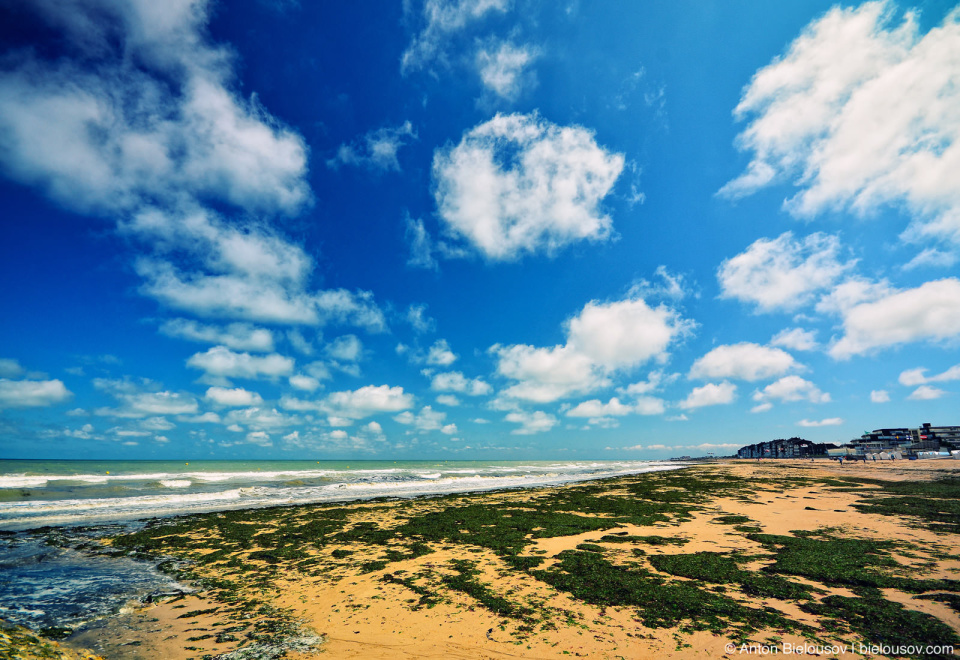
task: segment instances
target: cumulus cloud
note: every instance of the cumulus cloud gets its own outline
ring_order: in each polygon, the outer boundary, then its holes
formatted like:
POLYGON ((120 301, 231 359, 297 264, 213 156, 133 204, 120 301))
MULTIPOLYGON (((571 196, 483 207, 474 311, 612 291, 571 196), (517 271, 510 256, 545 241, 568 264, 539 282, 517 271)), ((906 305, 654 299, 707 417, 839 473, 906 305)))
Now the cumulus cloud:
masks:
POLYGON ((531 435, 549 431, 560 422, 555 416, 539 411, 530 412, 524 411, 516 411, 510 413, 505 416, 505 421, 516 424, 520 424, 520 428, 512 430, 510 434, 521 435, 531 435))
POLYGON ((398 151, 411 140, 417 140, 417 135, 409 120, 396 127, 383 127, 369 132, 359 139, 350 144, 343 144, 339 147, 335 156, 325 163, 332 169, 338 169, 344 165, 356 166, 381 171, 401 171, 397 155, 398 151))
POLYGON ((664 413, 665 405, 662 400, 654 397, 641 397, 634 403, 621 403, 618 397, 613 397, 606 404, 598 399, 585 401, 566 411, 566 416, 573 417, 584 417, 596 419, 604 417, 616 417, 632 414, 651 415, 664 413))
POLYGON ((405 392, 401 386, 391 387, 387 385, 376 386, 368 385, 352 391, 343 391, 330 393, 323 401, 320 407, 332 417, 351 420, 359 419, 381 413, 397 412, 408 409, 413 407, 414 399, 413 395, 405 392))
POLYGON ((288 381, 292 387, 300 390, 313 392, 321 386, 320 380, 314 377, 301 374, 297 374, 289 377, 288 381))
POLYGON ((244 427, 264 431, 273 431, 301 424, 302 420, 294 415, 288 415, 277 410, 255 406, 247 408, 235 409, 228 412, 221 421, 225 424, 236 427, 244 427))
POLYGON ((221 387, 210 387, 205 394, 205 398, 217 404, 225 406, 233 407, 254 406, 262 403, 263 399, 258 393, 239 388, 230 389, 221 387))
POLYGON ((801 328, 789 328, 781 331, 771 339, 771 345, 801 351, 811 351, 817 349, 819 345, 816 340, 816 330, 808 331, 801 328))
POLYGON ((576 394, 586 393, 611 384, 610 375, 616 371, 629 369, 649 361, 661 362, 667 359, 670 344, 692 332, 694 324, 666 305, 651 307, 640 297, 604 303, 593 301, 587 303, 578 315, 566 322, 567 344, 546 348, 525 345, 493 346, 489 351, 498 357, 497 373, 516 382, 501 393, 505 397, 545 403, 576 394))
POLYGON ((420 21, 422 28, 401 56, 401 72, 405 74, 428 67, 436 61, 446 65, 447 59, 444 50, 452 36, 463 30, 472 23, 479 21, 491 12, 503 13, 509 8, 510 0, 424 0, 420 21))
POLYGON ((67 47, 83 66, 70 59, 44 60, 34 51, 20 52, 0 77, 0 131, 5 137, 0 157, 9 176, 39 187, 63 204, 84 211, 126 211, 150 200, 178 201, 185 194, 197 197, 213 195, 250 210, 273 209, 295 212, 311 199, 305 179, 307 152, 303 139, 267 113, 254 97, 245 100, 234 95, 229 51, 206 40, 207 1, 173 3, 123 2, 108 0, 71 0, 66 3, 40 2, 31 5, 64 35, 67 47))
POLYGON ((448 343, 445 339, 440 339, 432 345, 428 352, 426 359, 427 364, 447 367, 458 359, 458 355, 454 354, 451 350, 448 343))
POLYGON ((855 261, 842 262, 840 258, 840 245, 838 237, 817 232, 797 241, 791 232, 786 232, 775 239, 761 238, 750 245, 744 252, 722 262, 717 274, 721 289, 721 298, 733 298, 743 302, 755 304, 758 312, 789 311, 794 310, 810 302, 814 294, 831 286, 846 272, 855 265, 855 261))
POLYGON ((324 353, 330 358, 342 362, 355 362, 361 359, 363 355, 363 344, 357 336, 351 334, 339 337, 324 347, 324 353))
POLYGON ((60 403, 69 399, 72 395, 61 380, 11 380, 4 378, 0 378, 0 409, 38 407, 44 407, 60 403))
POLYGON ((823 392, 813 383, 795 375, 783 377, 767 386, 762 390, 755 391, 752 398, 761 405, 775 401, 786 402, 807 401, 813 403, 825 403, 831 400, 830 394, 823 392))
POLYGON ((402 412, 393 418, 396 421, 401 424, 412 426, 416 431, 423 432, 435 431, 444 429, 446 416, 445 412, 433 410, 431 406, 427 405, 422 408, 419 413, 415 414, 409 411, 402 412))
POLYGON ((695 361, 689 373, 689 378, 702 379, 737 379, 749 381, 757 381, 779 376, 789 371, 801 368, 790 354, 780 349, 763 346, 748 342, 719 346, 695 361))
POLYGON ((196 353, 187 360, 186 366, 204 371, 206 379, 222 382, 230 378, 257 379, 261 378, 274 379, 292 374, 294 366, 293 359, 274 353, 263 356, 255 356, 248 353, 238 353, 222 346, 216 346, 203 353, 196 353))
POLYGON ((476 64, 482 83, 487 90, 506 100, 514 100, 520 95, 524 82, 530 82, 530 76, 524 76, 525 68, 536 58, 537 50, 529 46, 518 46, 505 42, 489 44, 477 51, 476 64))
POLYGON ((16 378, 24 374, 24 370, 18 362, 19 361, 12 359, 4 358, 0 360, 0 378, 16 378))
POLYGON ((870 394, 870 398, 871 402, 876 403, 886 403, 890 401, 889 393, 885 390, 872 390, 870 394))
POLYGON ((460 405, 461 403, 457 396, 444 394, 445 395, 437 395, 436 400, 439 404, 451 407, 455 407, 460 405))
POLYGON ((907 397, 910 400, 933 400, 938 399, 947 394, 947 392, 939 388, 928 385, 921 385, 907 397))
POLYGON ((455 392, 470 396, 481 396, 489 394, 492 390, 491 386, 480 378, 469 379, 460 372, 454 371, 452 372, 443 372, 434 375, 431 381, 431 389, 440 392, 455 392))
POLYGON ((124 391, 115 391, 114 396, 121 405, 117 408, 101 407, 94 411, 95 415, 123 418, 141 418, 154 416, 175 415, 187 415, 196 414, 198 410, 198 404, 191 394, 168 391, 146 392, 124 391))
MULTIPOLYGON (((383 330, 383 316, 367 292, 313 291, 308 284, 313 260, 302 249, 256 218, 256 214, 297 213, 312 202, 306 178, 307 148, 301 136, 281 124, 252 96, 247 100, 236 95, 230 50, 210 42, 207 31, 209 1, 169 3, 109 0, 71 0, 57 4, 43 0, 26 7, 42 15, 61 36, 65 56, 47 61, 39 49, 12 53, 0 77, 0 166, 9 177, 40 189, 56 201, 75 210, 117 218, 121 232, 146 252, 133 265, 144 281, 139 292, 174 310, 209 317, 258 322, 305 324, 343 322, 383 330), (226 219, 206 207, 211 202, 242 210, 238 218, 226 219)), ((240 350, 269 350, 263 330, 247 336, 178 320, 165 329, 190 340, 215 342, 240 350)))
POLYGON ((597 145, 592 132, 580 126, 561 127, 544 120, 535 114, 500 114, 466 132, 458 145, 444 147, 435 153, 433 164, 436 204, 449 233, 463 238, 487 258, 493 260, 512 260, 524 253, 544 252, 553 253, 568 244, 583 240, 604 240, 611 235, 612 220, 600 209, 600 203, 611 191, 624 166, 624 156, 608 151, 597 145))
POLYGON ((690 410, 702 407, 716 405, 722 405, 731 403, 735 400, 737 387, 733 384, 725 381, 718 384, 710 383, 700 387, 695 387, 690 393, 685 400, 681 401, 678 405, 681 409, 690 410))
POLYGON ((804 419, 797 422, 797 425, 803 427, 812 427, 835 426, 842 425, 845 421, 841 418, 827 418, 820 420, 812 420, 804 419))
POLYGON ((936 382, 943 382, 956 380, 960 380, 960 363, 937 375, 931 376, 926 376, 927 368, 918 368, 903 371, 898 378, 901 385, 912 386, 936 382))
POLYGON ((190 341, 222 345, 234 350, 245 351, 270 352, 274 347, 274 338, 270 330, 243 323, 232 323, 224 327, 201 324, 195 321, 176 317, 165 322, 160 327, 160 332, 165 335, 190 341))
POLYGON ((435 320, 426 314, 427 304, 420 304, 412 304, 408 307, 406 315, 406 320, 416 332, 421 333, 432 331, 435 327, 435 320))
POLYGON ((878 291, 876 295, 863 302, 852 301, 841 307, 843 336, 830 347, 829 354, 835 359, 840 360, 894 346, 921 341, 942 342, 956 339, 960 334, 960 281, 956 277, 927 282, 914 289, 878 291))
POLYGON ((960 89, 956 45, 960 37, 960 9, 951 10, 942 23, 921 36, 916 13, 907 11, 899 24, 895 24, 896 6, 891 2, 867 2, 855 8, 835 7, 809 25, 782 56, 757 72, 745 90, 734 114, 740 119, 749 118, 749 124, 737 139, 738 147, 753 156, 745 173, 722 188, 720 194, 736 198, 773 183, 792 179, 800 190, 784 204, 795 216, 806 217, 835 209, 847 209, 864 216, 886 205, 906 208, 915 218, 909 234, 960 242, 960 190, 955 179, 960 157, 960 89))

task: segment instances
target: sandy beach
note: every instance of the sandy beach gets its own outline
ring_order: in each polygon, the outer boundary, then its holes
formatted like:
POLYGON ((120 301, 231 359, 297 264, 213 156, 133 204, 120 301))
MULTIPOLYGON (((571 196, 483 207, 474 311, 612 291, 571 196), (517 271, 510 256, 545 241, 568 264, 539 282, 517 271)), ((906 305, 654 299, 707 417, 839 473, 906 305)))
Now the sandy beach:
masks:
MULTIPOLYGON (((62 642, 62 649, 85 649, 108 659, 312 657, 347 658, 712 658, 767 654, 757 644, 805 655, 852 657, 941 656, 954 654, 936 646, 960 646, 960 518, 957 514, 960 462, 948 460, 851 463, 784 461, 705 463, 683 469, 561 487, 330 506, 303 506, 208 514, 156 522, 141 532, 103 542, 143 557, 166 557, 169 569, 200 589, 194 594, 173 594, 140 605, 62 642)), ((58 657, 25 651, 8 657, 58 657)))

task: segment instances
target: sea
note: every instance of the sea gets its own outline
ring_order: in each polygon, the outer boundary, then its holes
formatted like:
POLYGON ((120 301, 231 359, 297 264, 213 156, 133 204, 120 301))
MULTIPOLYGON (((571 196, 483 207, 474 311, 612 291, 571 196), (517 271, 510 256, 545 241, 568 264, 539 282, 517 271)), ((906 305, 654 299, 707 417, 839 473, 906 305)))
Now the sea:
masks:
POLYGON ((384 497, 401 498, 566 484, 681 467, 677 462, 629 461, 68 461, 0 460, 0 618, 38 630, 64 627, 78 632, 102 619, 159 594, 192 590, 158 569, 153 563, 99 553, 91 539, 141 527, 147 519, 221 510, 329 502, 343 502, 384 497))

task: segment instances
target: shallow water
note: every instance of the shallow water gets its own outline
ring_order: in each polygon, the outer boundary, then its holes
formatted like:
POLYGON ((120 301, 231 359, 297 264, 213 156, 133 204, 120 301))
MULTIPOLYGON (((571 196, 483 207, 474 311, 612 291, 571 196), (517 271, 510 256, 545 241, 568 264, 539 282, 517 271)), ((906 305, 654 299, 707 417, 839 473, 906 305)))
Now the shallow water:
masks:
MULTIPOLYGON (((125 602, 140 599, 154 592, 190 591, 190 589, 160 572, 151 564, 120 557, 100 555, 72 548, 48 544, 48 535, 19 533, 0 537, 0 618, 37 630, 53 627, 75 628, 101 617, 116 613, 125 602)), ((73 535, 69 542, 82 544, 83 536, 73 535)), ((95 534, 104 530, 90 531, 95 534)))
POLYGON ((47 525, 83 525, 189 513, 276 505, 356 500, 385 496, 401 497, 559 484, 680 467, 675 463, 640 461, 503 462, 477 461, 190 461, 25 461, 0 460, 0 530, 20 530, 47 525))

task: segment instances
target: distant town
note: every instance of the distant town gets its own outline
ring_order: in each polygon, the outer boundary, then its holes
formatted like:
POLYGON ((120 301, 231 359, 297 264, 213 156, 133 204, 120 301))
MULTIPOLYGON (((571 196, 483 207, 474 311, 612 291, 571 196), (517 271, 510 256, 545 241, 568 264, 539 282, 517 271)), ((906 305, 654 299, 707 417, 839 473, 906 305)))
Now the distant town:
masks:
POLYGON ((866 432, 858 438, 841 445, 830 443, 816 443, 797 437, 776 440, 745 446, 738 450, 737 457, 748 459, 775 458, 808 458, 861 459, 884 460, 934 458, 960 458, 960 426, 935 426, 925 423, 916 428, 887 428, 866 432))

